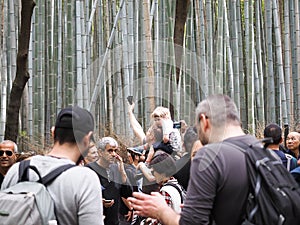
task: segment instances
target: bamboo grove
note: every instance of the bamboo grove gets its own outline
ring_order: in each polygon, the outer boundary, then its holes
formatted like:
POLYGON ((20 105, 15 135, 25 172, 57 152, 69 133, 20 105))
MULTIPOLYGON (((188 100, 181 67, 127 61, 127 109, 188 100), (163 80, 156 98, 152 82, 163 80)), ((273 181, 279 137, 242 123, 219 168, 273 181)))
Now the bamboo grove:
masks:
MULTIPOLYGON (((99 136, 114 134, 131 142, 133 135, 128 122, 126 97, 132 95, 135 102, 135 114, 145 129, 150 125, 150 113, 155 106, 161 105, 174 107, 173 120, 186 120, 191 126, 194 122, 194 110, 198 103, 208 95, 215 93, 224 93, 234 98, 240 112, 243 127, 247 132, 255 134, 267 123, 272 122, 294 126, 298 123, 300 110, 300 19, 299 15, 300 5, 298 0, 188 0, 188 12, 183 32, 183 46, 174 45, 174 29, 176 22, 176 0, 36 0, 31 22, 31 26, 28 59, 28 72, 30 76, 23 93, 19 119, 19 139, 43 147, 49 144, 51 127, 58 111, 68 105, 76 104, 91 110, 96 120, 96 132, 99 136), (175 59, 179 51, 181 60, 175 59)), ((21 0, 1 0, 0 5, 0 43, 1 98, 0 139, 4 139, 5 125, 7 118, 6 110, 9 103, 9 95, 16 75, 18 47, 21 19, 21 0)))

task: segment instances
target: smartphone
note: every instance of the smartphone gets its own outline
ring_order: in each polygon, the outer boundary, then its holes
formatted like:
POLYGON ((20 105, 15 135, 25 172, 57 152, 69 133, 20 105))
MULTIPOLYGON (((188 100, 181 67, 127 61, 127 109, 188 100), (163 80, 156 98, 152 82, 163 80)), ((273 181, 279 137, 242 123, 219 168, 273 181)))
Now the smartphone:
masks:
POLYGON ((173 124, 173 128, 180 129, 181 127, 181 122, 174 122, 173 124))
POLYGON ((109 199, 105 199, 104 202, 107 203, 111 203, 112 202, 111 198, 109 201, 109 199))
POLYGON ((128 96, 127 99, 130 105, 132 105, 133 101, 133 96, 128 96))

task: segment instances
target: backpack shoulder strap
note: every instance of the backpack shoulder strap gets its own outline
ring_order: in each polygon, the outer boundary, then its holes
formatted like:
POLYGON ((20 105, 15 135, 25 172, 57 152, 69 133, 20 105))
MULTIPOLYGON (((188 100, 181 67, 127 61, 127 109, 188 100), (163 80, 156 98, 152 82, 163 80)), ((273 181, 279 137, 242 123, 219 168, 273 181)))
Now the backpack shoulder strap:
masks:
POLYGON ((65 164, 67 165, 63 165, 55 169, 43 177, 41 179, 41 183, 46 186, 49 184, 57 177, 62 173, 71 168, 77 166, 74 164, 65 164))
POLYGON ((20 162, 19 167, 19 175, 18 182, 28 180, 28 169, 30 164, 30 160, 24 160, 20 162))
POLYGON ((171 182, 167 182, 164 186, 171 186, 175 188, 179 193, 181 198, 181 203, 183 203, 183 199, 182 192, 183 190, 178 186, 180 185, 177 185, 171 182))
POLYGON ((43 177, 42 178, 38 170, 35 166, 31 165, 30 164, 30 160, 24 160, 20 162, 19 167, 19 175, 18 182, 29 181, 29 169, 31 169, 38 175, 39 179, 37 182, 41 183, 46 186, 47 185, 50 183, 58 176, 63 172, 70 168, 71 168, 77 165, 71 164, 69 164, 63 165, 55 169, 48 174, 43 177))
POLYGON ((41 180, 41 176, 39 172, 35 166, 31 165, 30 164, 30 160, 24 160, 20 162, 19 167, 19 175, 18 182, 29 181, 29 169, 31 169, 38 175, 39 179, 39 181, 41 180))

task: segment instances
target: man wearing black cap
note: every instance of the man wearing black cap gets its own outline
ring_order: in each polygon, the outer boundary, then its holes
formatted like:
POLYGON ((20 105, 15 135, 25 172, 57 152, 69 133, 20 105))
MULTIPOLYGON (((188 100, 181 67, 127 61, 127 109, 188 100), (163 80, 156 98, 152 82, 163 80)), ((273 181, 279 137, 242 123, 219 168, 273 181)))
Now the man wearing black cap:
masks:
MULTIPOLYGON (((56 211, 56 216, 58 224, 70 224, 74 225, 81 224, 96 224, 103 225, 102 213, 102 198, 101 187, 96 174, 88 168, 76 166, 67 170, 58 176, 47 188, 54 202, 56 211)), ((34 156, 30 159, 30 164, 36 167, 42 177, 62 165, 69 164, 77 164, 87 152, 94 128, 94 120, 92 114, 86 110, 76 106, 62 109, 58 115, 55 125, 52 129, 54 140, 54 145, 50 152, 45 156, 38 155, 34 156)), ((17 183, 18 175, 19 163, 15 163, 8 172, 2 184, 2 189, 7 188, 17 183)), ((38 180, 37 174, 30 170, 29 180, 38 180)))

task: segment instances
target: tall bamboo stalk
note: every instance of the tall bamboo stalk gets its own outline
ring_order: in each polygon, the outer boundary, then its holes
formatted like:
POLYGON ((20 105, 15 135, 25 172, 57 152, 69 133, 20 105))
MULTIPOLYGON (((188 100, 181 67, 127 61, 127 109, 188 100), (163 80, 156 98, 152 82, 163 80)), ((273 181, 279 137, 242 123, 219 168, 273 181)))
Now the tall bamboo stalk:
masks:
POLYGON ((225 38, 226 50, 228 61, 227 59, 228 73, 228 81, 229 79, 227 91, 228 92, 230 97, 234 98, 234 86, 233 65, 232 55, 232 51, 230 43, 230 38, 228 21, 227 10, 226 1, 224 1, 224 25, 225 31, 224 29, 225 38))
POLYGON ((277 6, 277 0, 273 0, 273 7, 274 27, 275 37, 276 49, 276 53, 277 61, 276 59, 277 65, 276 65, 279 75, 280 90, 281 98, 281 114, 279 118, 282 118, 283 123, 285 124, 288 122, 287 113, 287 112, 286 91, 284 81, 285 83, 284 77, 283 62, 282 55, 281 36, 281 29, 279 26, 280 23, 279 18, 280 18, 277 6))
POLYGON ((292 117, 292 110, 293 112, 291 105, 291 85, 290 81, 291 75, 291 62, 290 57, 291 53, 290 40, 290 32, 289 13, 289 1, 284 1, 284 64, 285 84, 286 95, 287 105, 287 112, 288 120, 289 122, 292 117))
POLYGON ((239 85, 240 81, 239 72, 239 54, 238 31, 238 27, 237 8, 237 2, 238 1, 234 0, 231 3, 231 9, 230 7, 232 26, 231 25, 232 32, 231 36, 232 50, 233 72, 233 76, 234 84, 233 82, 234 88, 234 99, 237 106, 238 110, 240 110, 240 89, 239 85))
POLYGON ((217 51, 216 58, 216 66, 215 85, 215 93, 223 93, 223 89, 224 83, 223 79, 224 71, 224 67, 223 60, 225 56, 224 55, 224 51, 223 46, 224 40, 223 36, 224 32, 223 33, 224 17, 224 5, 223 7, 224 1, 220 1, 218 5, 218 15, 217 24, 218 22, 217 29, 217 44, 216 53, 217 51))
POLYGON ((238 27, 237 25, 238 31, 238 36, 239 64, 239 79, 240 99, 240 113, 242 125, 243 128, 247 128, 248 124, 247 120, 247 116, 246 97, 246 93, 245 89, 246 89, 245 85, 244 70, 244 63, 245 59, 243 50, 244 48, 244 44, 243 46, 244 40, 244 36, 242 28, 242 24, 243 24, 241 12, 242 12, 241 8, 241 4, 240 0, 237 0, 237 21, 238 27))
POLYGON ((9 38, 10 42, 9 45, 10 51, 8 65, 9 74, 12 76, 8 76, 8 78, 7 82, 9 90, 10 90, 12 86, 12 82, 15 77, 16 73, 17 65, 16 58, 17 60, 17 41, 16 24, 17 22, 15 21, 17 13, 15 11, 14 2, 12 1, 8 1, 9 22, 9 38))
POLYGON ((213 60, 214 54, 214 41, 213 32, 214 28, 213 23, 212 5, 211 0, 206 0, 208 1, 205 1, 206 10, 206 14, 207 34, 207 56, 208 76, 208 93, 210 96, 213 92, 214 93, 214 79, 215 75, 214 70, 213 64, 214 66, 214 58, 213 60))
POLYGON ((259 125, 265 125, 263 124, 264 120, 264 91, 263 80, 264 74, 263 65, 263 61, 262 52, 263 54, 262 45, 261 34, 262 29, 261 25, 262 23, 261 18, 261 14, 260 12, 262 11, 261 6, 261 1, 256 1, 255 4, 255 13, 256 33, 256 37, 255 41, 256 45, 256 52, 255 56, 257 69, 255 89, 256 94, 255 97, 257 112, 257 122, 261 124, 259 125))
POLYGON ((0 51, 1 49, 0 58, 0 69, 1 73, 0 78, 1 84, 0 86, 1 96, 0 105, 1 103, 0 110, 0 140, 2 141, 4 138, 6 116, 7 100, 6 102, 7 96, 7 77, 8 73, 7 66, 7 56, 8 58, 7 51, 7 43, 6 38, 8 30, 8 23, 7 19, 8 9, 8 1, 4 1, 1 5, 2 6, 1 8, 2 16, 0 17, 1 21, 1 30, 2 32, 0 33, 1 39, 0 38, 1 42, 0 41, 1 46, 0 51))
POLYGON ((300 80, 299 76, 300 70, 300 14, 299 16, 300 11, 299 6, 300 6, 299 1, 296 0, 295 3, 295 31, 296 49, 296 54, 297 62, 296 60, 297 70, 295 71, 296 75, 295 78, 296 76, 295 82, 297 85, 297 99, 296 103, 297 103, 296 107, 297 111, 297 115, 300 115, 300 80))
POLYGON ((265 5, 266 15, 266 22, 265 20, 266 28, 266 37, 268 68, 267 75, 267 91, 269 94, 267 98, 267 122, 269 122, 276 121, 275 110, 276 112, 275 103, 275 95, 274 88, 275 84, 274 83, 273 54, 273 50, 272 45, 273 45, 272 34, 272 3, 271 1, 267 1, 265 5))
POLYGON ((297 65, 296 60, 297 62, 296 55, 296 39, 295 35, 296 31, 295 24, 295 9, 294 2, 296 1, 291 0, 290 2, 289 0, 290 22, 290 35, 291 49, 292 77, 291 81, 292 85, 292 98, 291 102, 293 110, 293 112, 292 110, 293 115, 297 115, 297 105, 296 98, 298 90, 297 83, 296 81, 295 83, 295 79, 297 79, 297 65))
POLYGON ((145 33, 146 51, 146 57, 147 63, 146 61, 147 75, 147 80, 148 92, 149 100, 150 110, 153 111, 155 107, 154 90, 154 77, 153 58, 153 53, 151 36, 150 17, 150 12, 149 1, 147 0, 143 0, 143 12, 145 29, 145 33))
MULTIPOLYGON (((124 0, 121 1, 118 13, 115 18, 113 27, 111 32, 108 38, 107 46, 104 54, 102 62, 97 78, 95 86, 90 103, 89 110, 92 110, 93 107, 95 107, 96 102, 100 88, 101 86, 102 88, 100 81, 104 80, 101 78, 103 72, 106 61, 108 58, 108 54, 112 45, 114 36, 115 35, 117 23, 120 17, 120 13, 124 4, 124 0)), ((107 7, 107 14, 109 9, 107 7)))
POLYGON ((81 36, 82 32, 81 21, 81 2, 80 0, 76 0, 76 23, 75 21, 76 27, 75 26, 76 32, 76 46, 75 44, 76 51, 76 78, 77 76, 76 83, 76 94, 77 104, 82 107, 83 107, 83 83, 82 64, 83 59, 82 50, 82 41, 81 36))

